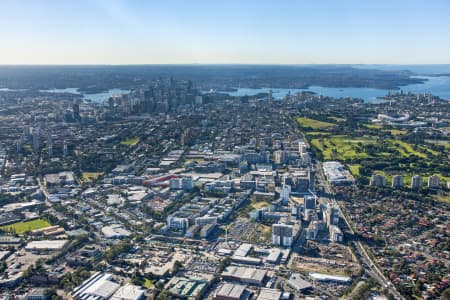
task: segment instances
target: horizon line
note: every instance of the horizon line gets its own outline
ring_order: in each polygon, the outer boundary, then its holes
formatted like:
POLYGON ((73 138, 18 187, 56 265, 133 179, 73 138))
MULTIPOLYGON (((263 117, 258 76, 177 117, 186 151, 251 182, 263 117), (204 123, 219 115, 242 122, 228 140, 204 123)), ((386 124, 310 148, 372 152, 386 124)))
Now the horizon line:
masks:
POLYGON ((389 65, 394 66, 435 66, 450 65, 450 61, 449 63, 148 63, 126 64, 108 64, 104 63, 94 64, 89 63, 73 64, 57 64, 47 63, 39 64, 41 63, 31 64, 4 64, 0 63, 0 67, 23 67, 28 66, 32 67, 47 66, 51 67, 52 66, 58 67, 59 66, 128 66, 385 66, 389 65))

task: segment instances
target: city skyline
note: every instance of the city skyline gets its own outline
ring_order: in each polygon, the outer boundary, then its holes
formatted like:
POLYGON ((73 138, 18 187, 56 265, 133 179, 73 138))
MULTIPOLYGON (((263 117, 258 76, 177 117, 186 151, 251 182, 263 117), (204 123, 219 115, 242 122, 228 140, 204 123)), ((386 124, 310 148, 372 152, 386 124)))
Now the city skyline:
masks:
POLYGON ((165 1, 62 1, 40 0, 26 3, 19 1, 1 1, 0 6, 0 26, 5 29, 2 35, 3 45, 0 65, 37 64, 71 65, 75 64, 298 64, 450 64, 450 20, 446 16, 450 15, 450 4, 446 1, 394 1, 361 2, 352 0, 346 1, 323 1, 316 3, 309 1, 245 1, 228 1, 224 3, 201 1, 186 3, 177 0, 165 1))

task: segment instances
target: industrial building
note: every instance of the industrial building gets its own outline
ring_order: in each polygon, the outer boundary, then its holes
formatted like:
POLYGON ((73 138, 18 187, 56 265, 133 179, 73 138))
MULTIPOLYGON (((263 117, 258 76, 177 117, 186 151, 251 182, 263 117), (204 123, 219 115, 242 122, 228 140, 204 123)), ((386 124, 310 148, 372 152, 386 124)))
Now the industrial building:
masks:
POLYGON ((256 300, 278 300, 282 299, 283 293, 280 291, 275 289, 263 288, 260 291, 256 300))
POLYGON ((169 290, 170 294, 179 299, 201 299, 209 284, 209 283, 206 279, 200 278, 173 277, 167 284, 165 288, 169 290))
POLYGON ((112 225, 103 227, 101 230, 104 236, 107 238, 113 239, 114 238, 123 238, 127 237, 131 235, 131 232, 125 229, 122 225, 114 224, 112 225))
POLYGON ((55 251, 62 250, 68 241, 69 240, 42 240, 38 241, 32 241, 28 243, 25 247, 25 250, 30 251, 55 251))
POLYGON ((309 275, 314 281, 333 282, 339 283, 342 284, 348 284, 351 282, 351 278, 347 276, 343 276, 333 275, 318 273, 309 273, 309 275))
POLYGON ((106 273, 97 272, 86 280, 80 285, 74 289, 74 290, 71 294, 73 299, 78 300, 107 300, 119 289, 120 285, 117 283, 112 281, 112 274, 106 273))
POLYGON ((323 163, 323 170, 326 177, 329 182, 334 185, 343 185, 352 184, 354 183, 354 179, 350 172, 339 162, 335 161, 328 161, 323 163))
POLYGON ((113 295, 110 299, 111 300, 138 300, 145 299, 144 294, 144 289, 141 287, 130 284, 125 284, 125 285, 119 288, 113 295))
POLYGON ((301 292, 312 288, 312 284, 302 278, 299 273, 293 273, 287 282, 288 285, 297 291, 301 292))
POLYGON ((261 286, 266 278, 267 271, 260 269, 243 267, 233 266, 228 266, 221 275, 224 280, 234 281, 246 284, 261 286))
POLYGON ((213 300, 244 300, 249 298, 250 294, 245 285, 237 284, 225 283, 221 283, 223 284, 220 284, 213 296, 213 300))

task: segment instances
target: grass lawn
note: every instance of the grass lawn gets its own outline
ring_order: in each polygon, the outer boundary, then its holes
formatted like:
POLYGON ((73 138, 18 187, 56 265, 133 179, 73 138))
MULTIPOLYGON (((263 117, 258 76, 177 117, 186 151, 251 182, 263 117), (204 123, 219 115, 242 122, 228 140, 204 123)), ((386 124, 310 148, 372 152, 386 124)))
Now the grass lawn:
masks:
POLYGON ((404 156, 416 155, 417 156, 423 158, 427 158, 427 155, 421 152, 414 150, 411 144, 399 140, 395 140, 389 139, 391 140, 388 140, 395 148, 396 146, 398 151, 404 156))
POLYGON ((358 177, 360 175, 359 170, 361 166, 360 164, 348 164, 347 166, 354 177, 358 177))
POLYGON ((311 131, 313 132, 305 132, 306 135, 310 137, 326 136, 330 135, 329 133, 325 132, 311 131))
POLYGON ((50 226, 52 225, 47 221, 43 219, 37 219, 33 220, 24 222, 19 222, 8 225, 2 226, 1 225, 0 229, 5 230, 13 230, 18 234, 23 234, 30 231, 50 226))
POLYGON ((271 236, 272 230, 271 226, 270 226, 263 224, 259 224, 258 226, 258 230, 261 230, 263 237, 267 240, 269 240, 271 236))
POLYGON ((369 124, 364 124, 366 125, 362 125, 369 129, 381 129, 382 127, 381 125, 369 124))
POLYGON ((444 146, 446 149, 450 149, 450 141, 444 140, 426 140, 427 144, 428 143, 444 146))
POLYGON ((146 278, 144 280, 144 284, 143 284, 145 288, 148 288, 146 289, 153 287, 154 285, 152 281, 150 279, 146 278))
POLYGON ((445 195, 441 196, 437 196, 435 197, 436 201, 443 202, 449 204, 450 204, 450 195, 445 195))
POLYGON ((392 129, 388 131, 390 132, 390 133, 395 136, 402 135, 404 135, 408 133, 408 132, 404 130, 392 129))
POLYGON ((265 201, 261 201, 263 202, 252 202, 251 205, 254 209, 258 209, 263 207, 265 206, 269 206, 269 203, 265 201))
POLYGON ((133 146, 138 144, 140 140, 140 138, 138 137, 134 137, 126 140, 121 141, 121 145, 133 146))
POLYGON ((368 154, 360 147, 359 143, 364 144, 374 143, 375 141, 369 138, 362 137, 355 139, 350 138, 344 135, 338 135, 324 138, 316 138, 311 140, 311 145, 318 149, 322 154, 325 160, 341 160, 352 159, 369 158, 368 154))
POLYGON ((95 181, 97 178, 103 175, 103 172, 83 172, 82 175, 82 180, 83 182, 91 180, 95 181))
POLYGON ((314 130, 319 129, 324 129, 329 128, 335 126, 335 124, 312 119, 303 117, 299 117, 297 118, 296 119, 297 123, 302 127, 311 128, 314 130))

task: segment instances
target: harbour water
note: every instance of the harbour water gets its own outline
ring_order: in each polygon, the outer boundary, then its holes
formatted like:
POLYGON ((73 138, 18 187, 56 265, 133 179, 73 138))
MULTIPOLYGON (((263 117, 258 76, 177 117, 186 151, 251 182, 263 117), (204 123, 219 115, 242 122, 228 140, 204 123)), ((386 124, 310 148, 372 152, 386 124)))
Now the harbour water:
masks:
MULTIPOLYGON (((235 91, 229 92, 223 92, 233 96, 251 96, 260 93, 267 93, 272 90, 273 99, 281 99, 289 93, 293 94, 299 92, 304 92, 306 91, 313 92, 319 95, 327 96, 336 98, 351 97, 364 99, 364 101, 371 103, 380 101, 376 98, 385 96, 390 92, 398 92, 398 90, 392 90, 368 88, 354 88, 350 87, 344 88, 336 88, 328 87, 312 86, 306 89, 301 89, 269 88, 270 87, 257 89, 251 88, 239 88, 235 91)), ((426 76, 416 76, 420 78, 426 78, 428 80, 421 84, 414 84, 400 87, 405 93, 409 91, 413 93, 431 93, 442 98, 443 99, 450 100, 450 76, 444 76, 434 77, 426 76)))
POLYGON ((40 90, 41 92, 60 93, 69 93, 82 95, 84 100, 91 100, 92 102, 99 103, 103 103, 107 101, 111 96, 118 95, 127 94, 131 91, 127 90, 115 88, 107 91, 98 93, 86 93, 80 92, 78 88, 66 88, 64 89, 56 89, 44 90, 40 90))

